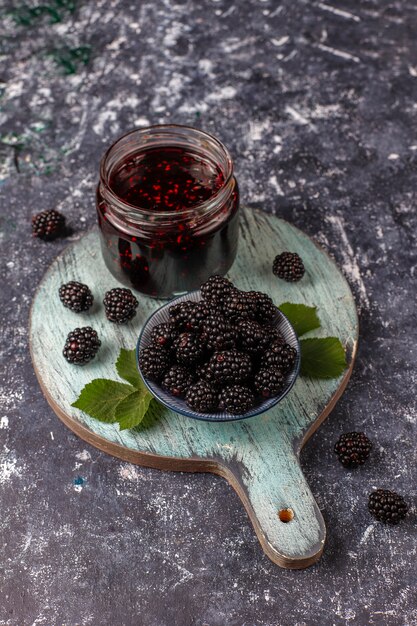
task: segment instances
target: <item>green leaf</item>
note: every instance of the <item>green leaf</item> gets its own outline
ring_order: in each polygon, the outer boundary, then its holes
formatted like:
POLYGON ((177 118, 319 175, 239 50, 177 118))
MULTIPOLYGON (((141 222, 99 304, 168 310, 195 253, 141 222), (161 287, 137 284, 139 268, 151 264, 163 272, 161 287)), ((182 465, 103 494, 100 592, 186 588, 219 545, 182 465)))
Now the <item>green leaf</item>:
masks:
POLYGON ((138 370, 136 360, 136 350, 127 350, 122 348, 116 363, 116 368, 120 377, 132 384, 136 389, 144 389, 144 384, 138 370))
POLYGON ((94 379, 92 382, 87 384, 81 392, 79 398, 71 405, 85 412, 94 418, 107 423, 112 423, 116 421, 115 409, 120 402, 135 391, 133 386, 111 380, 103 379, 94 379))
POLYGON ((116 419, 119 424, 120 430, 130 429, 136 426, 141 422, 145 415, 153 398, 152 394, 146 390, 144 391, 135 391, 120 401, 116 408, 115 413, 116 419))
POLYGON ((327 337, 325 338, 314 338, 304 339, 300 341, 301 353, 301 375, 316 378, 336 378, 343 372, 347 365, 344 348, 339 339, 335 337, 327 337))
POLYGON ((294 329, 299 337, 312 330, 320 327, 320 322, 316 313, 317 307, 312 307, 302 304, 296 304, 288 302, 282 304, 277 308, 286 316, 294 328, 294 329))

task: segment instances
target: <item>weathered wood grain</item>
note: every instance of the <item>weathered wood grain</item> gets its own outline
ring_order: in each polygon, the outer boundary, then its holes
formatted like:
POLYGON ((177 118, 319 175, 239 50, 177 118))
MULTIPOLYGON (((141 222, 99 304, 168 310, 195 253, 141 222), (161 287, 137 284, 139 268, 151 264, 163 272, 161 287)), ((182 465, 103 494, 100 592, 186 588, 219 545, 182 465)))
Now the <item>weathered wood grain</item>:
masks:
POLYGON ((117 425, 102 424, 70 406, 85 384, 95 377, 116 378, 114 366, 120 347, 134 348, 142 324, 160 303, 141 297, 138 316, 127 326, 113 326, 105 318, 101 303, 105 290, 117 285, 102 261, 97 230, 93 231, 71 246, 51 265, 38 290, 32 306, 30 335, 32 356, 36 373, 48 401, 61 419, 82 438, 105 451, 132 462, 163 469, 213 472, 225 477, 238 493, 251 519, 264 550, 273 561, 284 567, 299 568, 308 566, 319 558, 325 541, 324 522, 300 468, 298 454, 302 444, 328 414, 341 394, 349 378, 356 350, 358 326, 355 304, 347 283, 330 258, 299 230, 282 220, 259 212, 246 210, 242 216, 241 238, 238 256, 229 276, 240 288, 261 290, 271 294, 276 304, 288 301, 317 305, 322 327, 316 334, 339 336, 346 348, 350 367, 339 380, 323 381, 299 378, 292 391, 282 403, 269 412, 242 422, 212 423, 194 421, 154 404, 141 427, 120 433, 117 425), (103 341, 97 358, 88 366, 77 368, 66 363, 61 354, 66 335, 73 327, 91 324, 103 341), (93 309, 87 314, 78 315, 63 308, 57 295, 60 284, 69 280, 78 280, 91 285, 95 298, 93 309), (271 269, 273 256, 284 249, 300 252, 307 268, 306 276, 298 284, 287 284, 273 276, 271 269), (278 510, 288 507, 294 511, 294 519, 287 524, 278 519, 278 510))

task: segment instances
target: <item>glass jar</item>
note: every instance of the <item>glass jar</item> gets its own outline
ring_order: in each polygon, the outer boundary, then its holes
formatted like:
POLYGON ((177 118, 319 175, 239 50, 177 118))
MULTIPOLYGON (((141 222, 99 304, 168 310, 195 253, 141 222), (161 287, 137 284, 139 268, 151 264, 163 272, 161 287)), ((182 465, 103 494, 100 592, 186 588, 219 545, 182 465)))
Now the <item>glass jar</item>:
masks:
POLYGON ((234 176, 232 160, 225 146, 215 138, 197 129, 176 125, 161 125, 131 131, 116 141, 105 153, 100 166, 100 179, 97 190, 97 208, 103 258, 110 272, 122 283, 152 297, 169 298, 197 288, 212 274, 224 275, 232 265, 237 251, 239 195, 237 182, 234 176))

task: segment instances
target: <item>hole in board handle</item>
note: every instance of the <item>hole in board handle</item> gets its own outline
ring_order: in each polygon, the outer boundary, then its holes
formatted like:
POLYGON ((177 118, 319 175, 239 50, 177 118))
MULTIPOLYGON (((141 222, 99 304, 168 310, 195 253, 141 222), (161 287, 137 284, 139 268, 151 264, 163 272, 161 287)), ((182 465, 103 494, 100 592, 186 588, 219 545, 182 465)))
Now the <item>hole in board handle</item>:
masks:
POLYGON ((292 509, 290 508, 285 508, 287 509, 282 509, 278 512, 278 516, 281 522, 286 523, 292 521, 294 517, 294 513, 292 509))

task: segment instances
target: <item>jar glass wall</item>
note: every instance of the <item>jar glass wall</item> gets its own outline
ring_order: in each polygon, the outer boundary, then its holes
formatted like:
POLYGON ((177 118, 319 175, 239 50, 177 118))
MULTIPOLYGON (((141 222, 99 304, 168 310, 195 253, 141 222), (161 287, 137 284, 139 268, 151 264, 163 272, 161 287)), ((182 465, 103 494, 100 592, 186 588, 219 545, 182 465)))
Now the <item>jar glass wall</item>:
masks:
POLYGON ((231 158, 227 150, 217 139, 197 129, 174 125, 161 125, 132 131, 115 142, 104 155, 100 168, 100 179, 97 191, 97 207, 103 257, 109 270, 122 283, 152 297, 169 298, 197 288, 212 274, 225 274, 232 265, 237 251, 239 195, 231 158))

